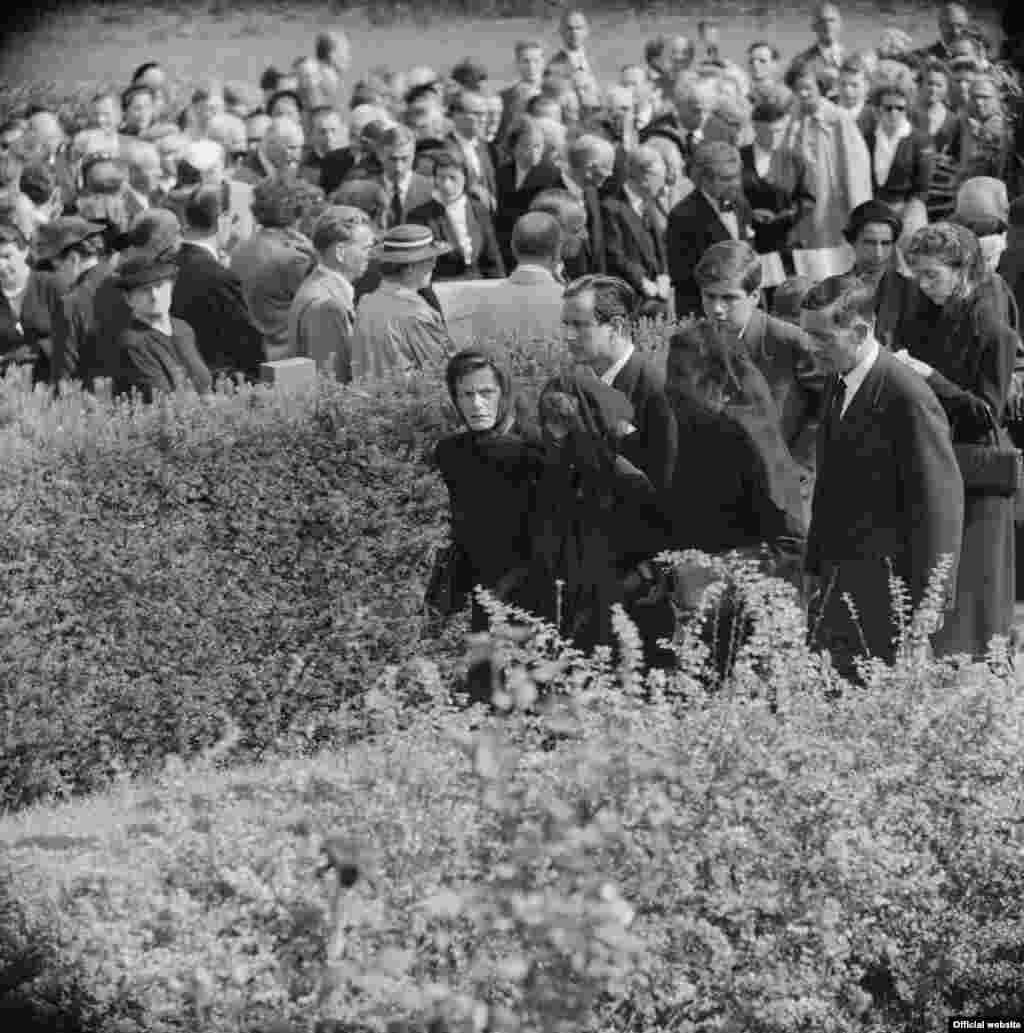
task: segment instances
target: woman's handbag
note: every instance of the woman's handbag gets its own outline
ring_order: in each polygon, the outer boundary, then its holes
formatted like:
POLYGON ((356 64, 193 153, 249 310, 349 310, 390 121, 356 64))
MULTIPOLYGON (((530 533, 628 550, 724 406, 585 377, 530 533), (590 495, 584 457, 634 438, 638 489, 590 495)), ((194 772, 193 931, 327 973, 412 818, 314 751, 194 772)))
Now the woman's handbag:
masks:
POLYGON ((436 549, 424 599, 426 609, 432 616, 446 618, 460 611, 466 606, 468 594, 463 585, 463 574, 464 559, 461 547, 452 541, 436 549))
POLYGON ((1014 446, 1007 432, 998 426, 990 409, 986 406, 989 428, 987 442, 970 444, 954 443, 954 449, 964 482, 965 493, 975 495, 988 495, 1015 498, 1022 490, 1022 451, 1014 446))

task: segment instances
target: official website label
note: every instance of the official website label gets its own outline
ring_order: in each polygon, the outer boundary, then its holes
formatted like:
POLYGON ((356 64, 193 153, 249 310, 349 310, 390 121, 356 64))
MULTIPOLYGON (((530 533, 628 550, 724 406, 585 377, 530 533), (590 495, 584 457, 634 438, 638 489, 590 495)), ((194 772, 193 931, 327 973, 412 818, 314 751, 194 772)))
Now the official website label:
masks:
POLYGON ((971 1017, 967 1016, 952 1016, 948 1018, 947 1033, 968 1033, 968 1031, 1024 1031, 1024 1016, 971 1017))

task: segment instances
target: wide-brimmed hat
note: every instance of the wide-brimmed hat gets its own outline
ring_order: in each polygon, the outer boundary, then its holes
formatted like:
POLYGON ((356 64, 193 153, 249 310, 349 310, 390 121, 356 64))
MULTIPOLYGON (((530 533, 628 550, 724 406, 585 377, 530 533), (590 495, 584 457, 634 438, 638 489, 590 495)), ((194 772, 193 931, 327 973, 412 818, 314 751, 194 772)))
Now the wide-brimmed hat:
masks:
POLYGON ((163 254, 154 254, 151 250, 144 248, 133 248, 124 252, 121 256, 116 275, 116 285, 124 290, 129 290, 150 284, 175 279, 179 270, 177 264, 163 254))
POLYGON ((78 215, 59 217, 38 227, 35 247, 37 260, 41 262, 48 262, 59 256, 68 249, 85 240, 104 233, 107 227, 102 224, 90 221, 78 215))
POLYGON ((409 264, 444 255, 451 251, 451 246, 443 241, 436 241, 429 227, 410 224, 404 224, 391 228, 371 252, 372 259, 393 264, 409 264))
POLYGON ((869 200, 855 207, 850 213, 843 235, 848 242, 853 244, 866 225, 876 223, 888 225, 892 228, 894 240, 899 238, 903 230, 903 220, 894 209, 884 202, 877 200, 869 200))

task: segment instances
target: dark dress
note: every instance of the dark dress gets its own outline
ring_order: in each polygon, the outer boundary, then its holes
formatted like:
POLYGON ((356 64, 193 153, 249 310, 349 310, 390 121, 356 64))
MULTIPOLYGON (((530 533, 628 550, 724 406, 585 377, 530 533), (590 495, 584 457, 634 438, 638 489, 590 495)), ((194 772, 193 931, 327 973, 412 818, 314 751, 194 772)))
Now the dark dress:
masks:
POLYGON ((208 392, 212 384, 212 378, 196 347, 194 334, 188 324, 172 317, 172 333, 169 337, 161 331, 136 319, 117 335, 118 357, 118 369, 114 381, 114 392, 120 394, 138 390, 148 403, 157 392, 173 392, 190 380, 199 392, 208 392))
MULTIPOLYGON (((985 406, 1001 423, 1008 395, 1018 338, 1002 319, 990 293, 975 292, 968 300, 940 308, 930 303, 921 306, 905 340, 901 342, 913 356, 931 365, 935 372, 927 379, 949 417, 954 443, 987 441, 988 422, 985 406)), ((1015 562, 1014 499, 968 493, 965 497, 964 528, 955 607, 933 640, 936 653, 983 656, 993 634, 1009 636, 1013 627, 1015 562)))
POLYGON ((49 378, 50 361, 52 354, 52 312, 60 303, 60 291, 52 274, 32 270, 29 275, 21 305, 20 316, 16 316, 6 295, 0 292, 0 376, 11 365, 23 365, 32 369, 33 380, 46 382, 49 378))
POLYGON ((790 190, 759 174, 756 167, 755 150, 753 144, 740 147, 742 167, 742 190, 748 204, 753 211, 763 210, 772 212, 777 218, 769 223, 753 223, 754 249, 760 254, 779 252, 788 256, 793 246, 788 243, 789 233, 813 205, 814 198, 810 191, 806 172, 800 159, 796 158, 794 164, 797 176, 795 189, 790 190))
MULTIPOLYGON (((534 436, 514 429, 506 433, 462 431, 443 439, 436 445, 434 459, 450 495, 452 540, 459 550, 457 591, 468 594, 477 584, 489 589, 502 598, 508 598, 517 574, 522 574, 527 564, 529 549, 527 522, 533 498, 533 486, 540 468, 540 455, 534 436)), ((488 624, 483 610, 473 605, 473 630, 484 630, 488 624)))

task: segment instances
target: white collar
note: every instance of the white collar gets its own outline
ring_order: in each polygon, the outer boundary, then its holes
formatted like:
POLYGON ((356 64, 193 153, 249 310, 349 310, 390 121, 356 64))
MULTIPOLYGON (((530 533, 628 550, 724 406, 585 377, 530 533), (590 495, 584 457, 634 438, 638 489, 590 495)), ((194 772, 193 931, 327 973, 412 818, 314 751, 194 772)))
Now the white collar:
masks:
POLYGON ((847 411, 854 397, 874 365, 880 353, 880 344, 873 335, 866 353, 856 366, 841 377, 846 386, 846 392, 841 416, 847 411))
POLYGON ((634 353, 635 349, 631 343, 624 355, 605 371, 599 378, 606 384, 611 386, 618 375, 624 368, 634 353))
POLYGON ((624 182, 622 186, 623 191, 632 208, 638 214, 642 214, 646 206, 646 201, 628 182, 624 182))
POLYGON ((207 252, 215 258, 219 263, 222 262, 222 255, 215 245, 211 244, 208 240, 186 238, 186 242, 207 252))
POLYGON ((351 307, 354 301, 354 288, 347 278, 340 271, 320 262, 318 268, 322 274, 331 279, 341 286, 348 305, 351 307))

